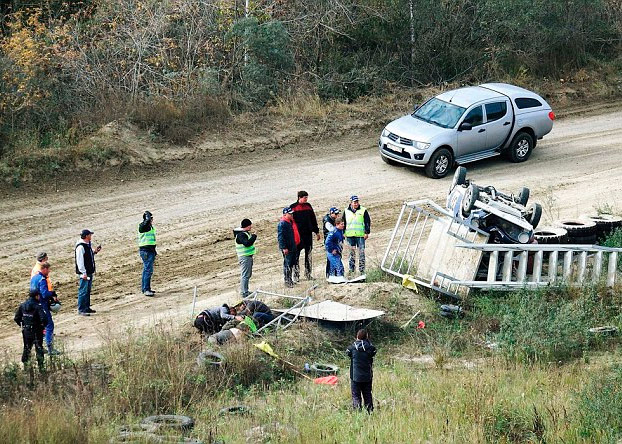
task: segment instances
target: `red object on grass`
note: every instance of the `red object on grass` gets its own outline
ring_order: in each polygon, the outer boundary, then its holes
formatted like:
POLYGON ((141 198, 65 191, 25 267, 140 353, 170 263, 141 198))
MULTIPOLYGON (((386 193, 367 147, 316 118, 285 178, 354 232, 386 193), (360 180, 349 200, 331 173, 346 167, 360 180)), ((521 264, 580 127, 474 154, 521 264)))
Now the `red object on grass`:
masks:
POLYGON ((337 376, 331 375, 332 376, 321 377, 314 379, 314 383, 317 384, 336 385, 338 381, 338 380, 337 376))
POLYGON ((421 329, 425 328, 425 322, 421 320, 420 320, 417 325, 417 329, 421 329))

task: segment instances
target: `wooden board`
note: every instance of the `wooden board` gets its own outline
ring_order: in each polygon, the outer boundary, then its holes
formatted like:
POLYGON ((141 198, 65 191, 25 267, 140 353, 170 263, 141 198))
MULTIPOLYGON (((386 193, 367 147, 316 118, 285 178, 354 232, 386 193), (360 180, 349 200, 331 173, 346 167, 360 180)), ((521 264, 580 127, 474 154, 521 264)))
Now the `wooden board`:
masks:
POLYGON ((299 314, 299 316, 311 319, 315 319, 336 322, 348 322, 357 321, 375 318, 383 315, 384 311, 353 307, 333 301, 325 301, 307 306, 301 309, 295 309, 288 312, 293 315, 299 314))

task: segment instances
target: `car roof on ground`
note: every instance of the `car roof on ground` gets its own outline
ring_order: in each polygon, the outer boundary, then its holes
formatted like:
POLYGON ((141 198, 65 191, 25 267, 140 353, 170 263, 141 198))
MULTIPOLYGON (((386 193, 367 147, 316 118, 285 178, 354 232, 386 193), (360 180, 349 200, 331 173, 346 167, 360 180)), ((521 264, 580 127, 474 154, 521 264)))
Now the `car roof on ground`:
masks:
POLYGON ((461 107, 467 108, 473 104, 486 100, 497 98, 503 98, 503 95, 490 89, 477 86, 471 86, 448 91, 444 92, 437 96, 438 99, 454 104, 461 107))

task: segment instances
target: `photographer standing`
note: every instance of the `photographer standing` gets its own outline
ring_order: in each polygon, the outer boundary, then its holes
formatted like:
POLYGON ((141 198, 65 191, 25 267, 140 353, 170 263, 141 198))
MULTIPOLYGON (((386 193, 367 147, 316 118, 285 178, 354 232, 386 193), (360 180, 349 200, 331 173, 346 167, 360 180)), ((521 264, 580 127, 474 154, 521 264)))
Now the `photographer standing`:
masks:
POLYGON ((143 220, 138 227, 138 237, 139 253, 143 263, 143 268, 141 286, 141 291, 145 296, 152 297, 155 293, 151 288, 151 279, 153 272, 153 266, 157 254, 156 249, 156 231, 153 225, 153 214, 146 210, 143 215, 143 220))

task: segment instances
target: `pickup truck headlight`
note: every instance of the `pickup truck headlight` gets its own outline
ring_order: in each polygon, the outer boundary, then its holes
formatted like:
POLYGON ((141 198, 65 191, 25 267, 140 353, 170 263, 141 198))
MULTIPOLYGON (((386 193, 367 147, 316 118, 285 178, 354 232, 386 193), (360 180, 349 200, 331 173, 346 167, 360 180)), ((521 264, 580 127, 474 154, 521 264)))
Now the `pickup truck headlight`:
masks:
POLYGON ((389 131, 385 128, 384 128, 381 133, 382 137, 388 137, 389 133, 389 131))
POLYGON ((424 150, 428 149, 430 147, 430 143, 419 142, 415 142, 415 146, 417 149, 424 150))

